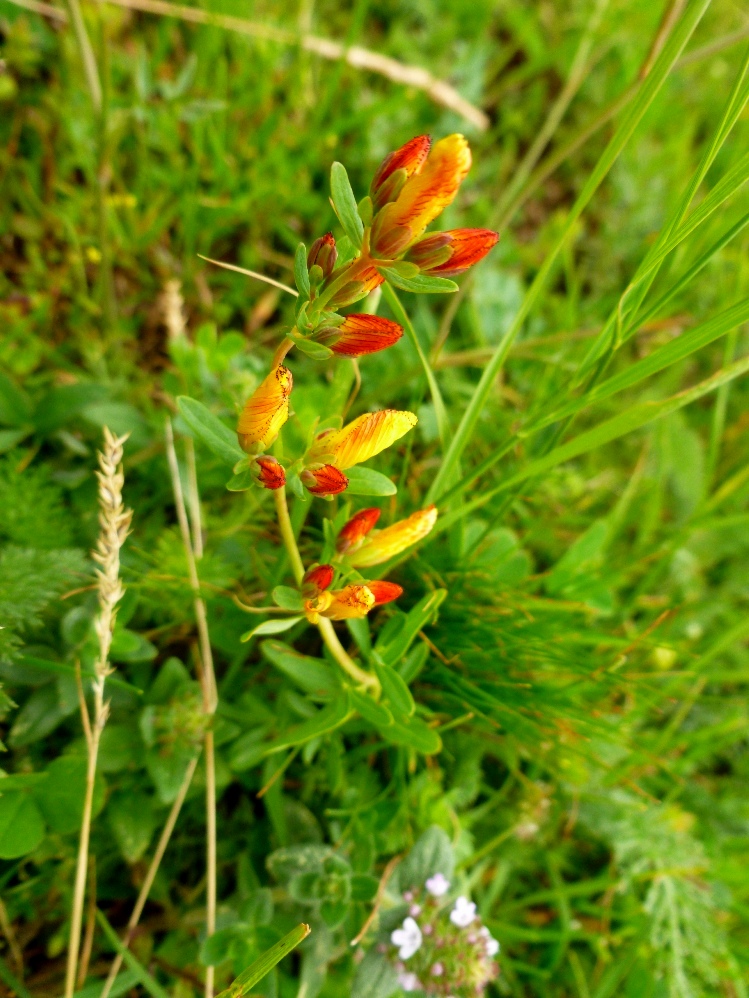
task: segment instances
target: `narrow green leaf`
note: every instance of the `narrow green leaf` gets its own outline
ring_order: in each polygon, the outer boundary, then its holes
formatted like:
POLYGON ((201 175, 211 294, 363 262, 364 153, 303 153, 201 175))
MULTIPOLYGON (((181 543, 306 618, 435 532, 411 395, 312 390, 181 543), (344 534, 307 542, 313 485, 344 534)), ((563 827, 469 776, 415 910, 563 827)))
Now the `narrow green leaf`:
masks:
POLYGON ((397 486, 390 478, 374 470, 357 466, 349 469, 345 472, 349 482, 347 493, 354 495, 381 496, 393 495, 397 493, 397 486))
MULTIPOLYGON (((463 503, 460 508, 447 513, 438 519, 430 538, 446 529, 453 523, 483 506, 498 494, 510 489, 528 479, 545 473, 560 464, 579 456, 680 409, 749 371, 749 355, 721 370, 711 377, 693 387, 661 401, 641 403, 581 434, 543 456, 529 463, 519 472, 474 500, 463 503)), ((468 487, 472 480, 469 476, 461 487, 468 487)))
POLYGON ((622 151, 665 81, 670 71, 709 5, 710 0, 695 0, 687 9, 669 37, 649 73, 641 83, 638 93, 624 112, 622 120, 569 212, 561 232, 532 283, 515 318, 484 370, 442 464, 428 492, 427 502, 432 502, 442 494, 449 485, 460 458, 469 442, 488 397, 513 343, 539 298, 551 274, 560 254, 575 231, 578 220, 622 151))
POLYGON ((447 589, 438 589, 422 598, 407 614, 403 625, 392 640, 376 649, 381 659, 386 665, 395 666, 401 661, 407 652, 412 642, 421 630, 431 622, 447 595, 447 589))
POLYGON ((269 755, 307 742, 315 738, 321 737, 335 730, 346 722, 352 716, 352 712, 347 694, 342 691, 332 703, 317 712, 315 716, 291 729, 284 735, 267 745, 264 750, 264 755, 269 755))
POLYGON ((294 340, 298 349, 312 360, 321 361, 327 360, 332 357, 334 352, 324 344, 313 341, 302 337, 294 340))
POLYGON ((433 277, 420 274, 410 277, 404 276, 394 268, 383 268, 382 272, 388 282, 402 290, 414 293, 452 293, 458 290, 458 285, 449 279, 433 277))
POLYGON ((327 663, 320 659, 301 654, 282 642, 268 640, 261 643, 262 654, 278 669, 305 691, 314 695, 326 694, 330 695, 340 692, 340 686, 335 672, 327 663))
POLYGON ((437 754, 442 749, 442 741, 437 731, 429 727, 424 721, 417 717, 404 718, 396 717, 392 725, 380 729, 382 735, 390 742, 412 748, 425 755, 437 754))
POLYGON ((374 668, 382 686, 383 695, 397 714, 411 717, 415 712, 415 702, 407 685, 401 676, 391 666, 378 662, 375 656, 374 668))
POLYGON ((586 395, 572 401, 531 426, 526 432, 535 432, 610 396, 632 386, 672 365, 718 339, 749 319, 749 298, 732 306, 713 318, 683 333, 675 339, 663 345, 641 360, 629 366, 625 370, 591 389, 586 395))
POLYGON ((278 963, 302 942, 310 934, 311 930, 309 925, 302 923, 284 937, 237 977, 230 987, 219 994, 216 998, 244 998, 256 984, 260 982, 278 963))
POLYGON ((295 255, 294 270, 295 282, 300 295, 305 298, 309 298, 310 290, 309 274, 307 264, 307 250, 304 243, 300 243, 297 248, 295 255))
POLYGON ((257 636, 269 635, 282 633, 292 628, 305 618, 302 615, 278 619, 270 619, 261 623, 241 636, 240 641, 246 642, 257 636))
POLYGON ((96 909, 96 919, 110 944, 122 957, 128 968, 137 975, 138 981, 153 998, 170 998, 167 991, 158 983, 127 947, 126 949, 101 910, 96 909))
POLYGON ((345 167, 340 162, 334 162, 331 168, 331 191, 333 206, 339 220, 346 234, 351 242, 357 249, 361 246, 364 228, 358 209, 356 200, 345 167))
POLYGON ((0 978, 17 998, 35 998, 32 994, 12 972, 3 959, 0 956, 0 978))
POLYGON ((235 432, 226 427, 207 407, 200 402, 187 396, 179 396, 177 402, 180 414, 190 429, 205 445, 210 451, 233 467, 237 461, 247 457, 239 446, 235 432))
POLYGON ((376 702, 366 694, 354 690, 349 692, 352 707, 360 714, 362 718, 378 728, 387 727, 393 723, 393 716, 386 706, 376 702))

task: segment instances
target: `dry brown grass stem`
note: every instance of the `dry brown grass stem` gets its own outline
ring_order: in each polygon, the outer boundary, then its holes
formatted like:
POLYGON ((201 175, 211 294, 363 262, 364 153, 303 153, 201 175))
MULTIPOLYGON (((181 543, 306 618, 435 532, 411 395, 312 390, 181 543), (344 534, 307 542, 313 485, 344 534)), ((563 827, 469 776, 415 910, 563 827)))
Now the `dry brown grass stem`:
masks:
POLYGON ((186 325, 184 313, 184 300, 181 292, 182 284, 177 278, 166 280, 160 300, 161 310, 169 341, 173 342, 186 337, 186 325))
POLYGON ((119 577, 121 547, 129 533, 132 511, 125 509, 122 500, 124 477, 122 469, 123 447, 128 435, 117 437, 104 427, 104 449, 99 454, 98 488, 100 533, 92 557, 99 567, 96 572, 99 608, 94 627, 98 640, 98 654, 94 665, 93 696, 93 711, 89 714, 78 664, 76 669, 81 715, 87 748, 86 786, 75 878, 65 984, 65 998, 72 998, 75 988, 80 949, 84 902, 86 886, 94 787, 100 739, 109 713, 109 705, 104 699, 105 681, 110 672, 109 655, 119 601, 125 593, 119 577))
MULTIPOLYGON (((171 420, 168 416, 165 423, 166 451, 171 478, 179 527, 188 567, 188 572, 194 599, 194 610, 198 633, 200 666, 199 675, 202 692, 204 713, 209 717, 214 714, 217 704, 217 694, 205 603, 200 593, 200 583, 197 567, 196 551, 191 533, 174 442, 171 420)), ((214 741, 212 727, 207 727, 204 739, 204 748, 206 779, 206 934, 208 938, 215 932, 217 895, 217 851, 216 794, 214 741)), ((196 479, 193 474, 188 486, 194 498, 190 505, 193 516, 193 533, 200 538, 200 550, 202 554, 202 541, 199 499, 196 479)), ((213 998, 214 968, 208 965, 205 975, 205 998, 213 998)))
MULTIPOLYGON (((280 28, 237 17, 212 13, 200 8, 171 3, 166 0, 105 0, 105 2, 129 9, 171 17, 195 23, 208 24, 253 37, 285 45, 298 45, 304 50, 325 59, 345 62, 353 68, 378 74, 397 84, 422 91, 435 103, 452 111, 481 131, 487 130, 490 122, 487 115, 464 98, 449 84, 437 78, 424 68, 400 62, 392 58, 359 46, 347 46, 333 40, 307 33, 300 34, 280 28)), ((10 0, 10 2, 61 21, 68 21, 66 13, 53 5, 34 0, 10 0)))
MULTIPOLYGON (((149 895, 159 867, 166 850, 191 783, 198 763, 197 755, 189 762, 176 798, 173 803, 133 908, 122 943, 125 950, 129 947, 149 895)), ((110 969, 100 998, 108 998, 123 961, 123 953, 118 953, 110 969)))

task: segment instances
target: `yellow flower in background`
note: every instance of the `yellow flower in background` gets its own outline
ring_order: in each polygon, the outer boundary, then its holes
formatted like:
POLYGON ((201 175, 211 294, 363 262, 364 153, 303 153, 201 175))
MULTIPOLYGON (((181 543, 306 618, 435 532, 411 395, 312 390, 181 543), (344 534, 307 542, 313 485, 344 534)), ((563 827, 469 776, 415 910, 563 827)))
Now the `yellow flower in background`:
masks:
POLYGON ((307 455, 307 463, 320 462, 329 462, 339 469, 344 470, 366 461, 388 447, 412 428, 418 421, 416 415, 408 411, 382 410, 378 412, 363 414, 340 430, 327 430, 318 436, 307 455))
POLYGON ((348 557, 350 562, 355 568, 367 567, 382 563, 399 554, 428 535, 434 527, 438 515, 436 506, 431 505, 382 530, 370 532, 361 546, 348 557))
POLYGON ((247 453, 254 453, 265 448, 271 444, 288 418, 289 410, 289 397, 292 390, 293 380, 291 372, 284 366, 280 365, 273 369, 258 387, 245 405, 238 422, 237 432, 240 445, 247 453))
POLYGON ((452 202, 471 165, 471 154, 468 144, 461 134, 452 134, 433 145, 426 160, 419 170, 408 177, 396 199, 383 207, 377 214, 373 223, 371 237, 371 248, 373 257, 385 257, 396 256, 417 239, 431 222, 452 202))

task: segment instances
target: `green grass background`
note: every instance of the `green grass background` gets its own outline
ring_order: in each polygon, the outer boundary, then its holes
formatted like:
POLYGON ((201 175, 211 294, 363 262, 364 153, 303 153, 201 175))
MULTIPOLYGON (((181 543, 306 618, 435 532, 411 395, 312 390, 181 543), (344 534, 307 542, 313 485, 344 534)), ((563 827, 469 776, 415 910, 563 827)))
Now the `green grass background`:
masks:
MULTIPOLYGON (((509 331, 603 151, 628 111, 623 107, 530 191, 517 170, 563 90, 583 38, 589 46, 581 83, 543 155, 563 150, 635 83, 664 17, 696 4, 427 0, 275 3, 204 0, 203 9, 369 48, 445 79, 489 116, 483 133, 416 89, 288 45, 111 6, 84 5, 104 90, 104 114, 96 118, 73 31, 59 21, 0 2, 0 615, 6 773, 48 775, 0 796, 0 891, 5 909, 0 988, 24 998, 60 994, 82 791, 83 742, 71 664, 92 659, 92 548, 97 530, 94 467, 103 424, 127 433, 125 498, 135 515, 123 558, 126 595, 113 654, 119 677, 103 745, 93 838, 97 903, 116 928, 124 925, 158 832, 200 730, 192 604, 163 447, 163 419, 175 395, 188 391, 229 422, 261 377, 292 313, 291 298, 259 282, 208 266, 198 253, 292 281, 295 248, 336 225, 327 197, 330 162, 343 161, 359 198, 383 155, 416 134, 466 132, 475 165, 441 226, 504 224, 501 243, 474 274, 455 314, 442 296, 402 296, 445 401, 448 441, 440 441, 439 411, 411 342, 364 360, 355 413, 384 406, 413 409, 421 421, 412 435, 371 464, 400 483, 397 498, 376 501, 387 523, 421 507, 472 397, 477 418, 447 483, 464 477, 468 489, 442 505, 446 530, 390 573, 406 590, 398 611, 381 610, 373 629, 439 587, 450 593, 428 628, 427 659, 412 687, 421 717, 445 728, 439 756, 387 745, 358 720, 297 755, 262 800, 255 795, 279 767, 279 755, 262 762, 257 746, 310 714, 311 699, 240 635, 254 623, 230 597, 261 600, 286 574, 267 493, 227 493, 225 468, 198 444, 198 475, 207 538, 201 570, 219 679, 219 936, 203 945, 204 781, 200 767, 134 942, 135 955, 175 998, 200 994, 201 961, 217 962, 219 982, 228 981, 302 917, 314 924, 303 962, 292 956, 256 992, 273 998, 349 996, 355 965, 348 945, 370 908, 353 901, 342 928, 329 931, 273 881, 264 862, 273 849, 313 841, 337 846, 358 872, 376 875, 433 823, 449 832, 481 914, 503 946, 494 994, 562 998, 744 996, 749 972, 748 603, 749 458, 746 379, 737 378, 679 408, 678 395, 745 357, 749 271, 744 231, 747 116, 741 109, 685 208, 688 217, 728 175, 729 194, 667 254, 640 311, 644 315, 735 225, 738 232, 619 345, 597 378, 621 377, 621 391, 591 399, 589 351, 649 251, 682 214, 679 203, 721 125, 745 55, 745 14, 730 0, 715 0, 559 252, 482 406, 474 394, 482 370, 509 331), (170 346, 161 303, 166 281, 181 282, 190 341, 170 346), (680 357, 682 338, 736 304, 720 338, 680 357), (579 415, 548 418, 576 398, 586 403, 579 415), (588 432, 581 447, 553 449, 588 432)), ((294 357, 294 413, 283 444, 293 450, 316 414, 342 406, 354 378, 349 363, 317 364, 294 357)), ((323 518, 344 506, 313 503, 301 539, 306 562, 320 556, 323 518)), ((97 932, 90 971, 93 998, 112 952, 97 932)), ((298 650, 321 655, 313 633, 291 633, 298 650)))

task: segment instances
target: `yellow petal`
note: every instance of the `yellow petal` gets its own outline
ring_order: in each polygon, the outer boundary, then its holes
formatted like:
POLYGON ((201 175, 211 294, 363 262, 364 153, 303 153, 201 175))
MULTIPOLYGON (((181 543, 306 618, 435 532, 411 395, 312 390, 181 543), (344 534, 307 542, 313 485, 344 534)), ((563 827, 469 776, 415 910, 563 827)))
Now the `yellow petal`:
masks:
POLYGON ((258 387, 245 405, 238 422, 237 431, 241 447, 246 450, 251 449, 258 444, 264 447, 271 444, 288 418, 289 410, 289 399, 293 383, 291 372, 285 366, 276 366, 258 387))
POLYGON ((332 620, 352 619, 365 617, 375 604, 376 600, 375 596, 367 586, 353 584, 330 593, 331 600, 328 606, 320 611, 322 615, 332 620))
POLYGON ((433 146, 426 162, 419 173, 412 175, 407 181, 395 202, 385 206, 380 213, 373 229, 375 248, 383 241, 387 232, 398 227, 408 227, 412 234, 412 241, 418 238, 426 228, 454 199, 462 182, 471 167, 471 155, 469 145, 461 134, 453 134, 441 140, 433 146))
POLYGON ((421 510, 383 530, 370 533, 362 546, 349 557, 349 562, 357 568, 373 566, 388 560, 425 537, 432 531, 437 518, 437 508, 432 505, 421 510))
POLYGON ((408 411, 382 410, 375 413, 365 413, 340 430, 326 432, 320 435, 313 445, 307 457, 308 463, 321 460, 324 455, 331 458, 337 468, 344 470, 367 460, 388 447, 412 428, 417 422, 417 416, 408 411))

